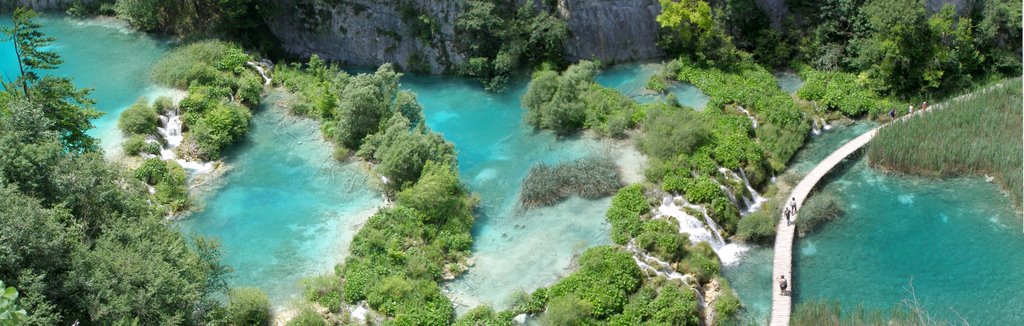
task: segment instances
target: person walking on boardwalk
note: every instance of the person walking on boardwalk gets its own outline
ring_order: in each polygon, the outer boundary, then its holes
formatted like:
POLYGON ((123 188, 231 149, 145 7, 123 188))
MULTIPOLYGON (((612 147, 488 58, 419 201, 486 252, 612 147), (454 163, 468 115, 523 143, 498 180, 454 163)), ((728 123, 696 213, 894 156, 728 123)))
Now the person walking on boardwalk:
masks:
POLYGON ((895 119, 895 109, 891 109, 888 113, 888 115, 889 115, 891 119, 895 119))
POLYGON ((794 216, 796 214, 797 210, 795 199, 791 197, 790 205, 790 210, 794 216))
POLYGON ((912 105, 910 105, 909 108, 909 114, 913 114, 914 110, 914 106, 912 105))
POLYGON ((790 225, 791 225, 790 216, 790 210, 788 206, 784 208, 784 210, 783 214, 787 222, 787 226, 790 225))
POLYGON ((785 277, 785 275, 780 275, 778 281, 781 293, 781 295, 786 295, 787 293, 788 283, 785 277))

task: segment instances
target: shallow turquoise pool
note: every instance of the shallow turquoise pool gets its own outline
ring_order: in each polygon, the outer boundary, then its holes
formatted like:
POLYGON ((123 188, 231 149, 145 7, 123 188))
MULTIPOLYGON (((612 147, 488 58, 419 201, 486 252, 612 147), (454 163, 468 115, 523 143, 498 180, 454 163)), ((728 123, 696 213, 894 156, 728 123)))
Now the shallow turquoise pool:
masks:
POLYGON ((182 230, 219 239, 222 245, 223 262, 234 269, 230 277, 230 286, 259 287, 267 293, 275 305, 281 305, 296 297, 300 290, 299 282, 302 278, 329 272, 346 254, 348 245, 361 224, 383 204, 383 198, 359 163, 339 164, 332 158, 330 145, 321 139, 317 122, 288 116, 284 108, 277 105, 280 95, 271 93, 254 116, 247 139, 228 153, 225 162, 228 171, 211 185, 198 186, 203 190, 199 196, 200 210, 178 223, 182 230))

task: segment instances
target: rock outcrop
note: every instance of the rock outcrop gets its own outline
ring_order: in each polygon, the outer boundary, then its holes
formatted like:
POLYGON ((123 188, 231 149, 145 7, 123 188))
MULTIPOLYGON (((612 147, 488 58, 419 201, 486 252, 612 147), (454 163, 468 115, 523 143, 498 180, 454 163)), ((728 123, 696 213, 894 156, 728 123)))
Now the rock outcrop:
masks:
MULTIPOLYGON (((450 72, 467 58, 459 49, 453 25, 463 9, 466 0, 406 0, 402 1, 348 0, 329 1, 317 0, 296 0, 286 4, 282 3, 267 23, 286 51, 295 56, 305 58, 314 53, 326 59, 356 66, 374 66, 388 62, 410 69, 437 73, 450 72)), ((564 44, 567 60, 592 59, 614 62, 654 58, 662 54, 656 45, 658 28, 655 18, 660 10, 658 0, 561 0, 557 2, 558 16, 566 22, 571 34, 564 44)))

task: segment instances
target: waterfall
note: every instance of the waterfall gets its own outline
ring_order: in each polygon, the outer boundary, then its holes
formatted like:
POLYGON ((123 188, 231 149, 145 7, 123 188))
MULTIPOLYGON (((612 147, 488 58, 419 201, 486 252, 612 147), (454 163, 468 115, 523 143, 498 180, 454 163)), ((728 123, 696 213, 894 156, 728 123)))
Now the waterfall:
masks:
POLYGON ((755 212, 760 206, 762 204, 768 200, 762 197, 761 197, 759 193, 752 187, 743 169, 739 168, 739 173, 743 181, 746 188, 751 194, 753 203, 747 207, 747 213, 755 212))
POLYGON ((688 234, 690 238, 691 243, 707 242, 719 257, 722 263, 727 265, 737 262, 741 254, 747 250, 747 247, 737 244, 727 244, 722 236, 722 230, 710 217, 702 206, 691 204, 687 202, 680 196, 674 198, 666 196, 663 200, 662 204, 658 209, 658 217, 664 217, 668 216, 676 219, 679 225, 679 232, 688 234), (683 202, 682 206, 688 208, 700 211, 703 216, 703 221, 683 211, 680 206, 675 204, 673 200, 678 200, 683 202))
MULTIPOLYGON (((162 126, 157 128, 159 135, 163 137, 166 144, 161 147, 159 157, 164 160, 173 160, 192 174, 203 174, 211 171, 215 168, 212 162, 202 162, 185 160, 178 157, 176 150, 181 144, 183 140, 183 124, 179 109, 175 108, 159 116, 162 126)), ((147 154, 142 157, 156 157, 147 154)))
MULTIPOLYGON (((271 79, 266 73, 265 69, 259 63, 251 61, 248 61, 247 64, 248 65, 254 68, 259 74, 265 82, 264 85, 270 85, 271 83, 271 79)), ((265 64, 267 63, 265 62, 260 62, 265 64)))
POLYGON ((742 107, 737 105, 736 107, 742 112, 747 115, 749 119, 750 119, 752 124, 752 128, 756 129, 758 127, 758 123, 756 119, 754 118, 750 112, 742 107))

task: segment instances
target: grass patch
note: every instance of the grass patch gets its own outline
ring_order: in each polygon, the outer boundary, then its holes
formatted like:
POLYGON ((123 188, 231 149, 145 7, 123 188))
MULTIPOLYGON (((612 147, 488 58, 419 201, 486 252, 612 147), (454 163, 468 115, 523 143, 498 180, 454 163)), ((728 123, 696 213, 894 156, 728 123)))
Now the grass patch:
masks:
POLYGON ((570 196, 575 195, 590 199, 600 198, 614 194, 622 185, 620 172, 617 165, 609 158, 589 157, 552 166, 542 163, 535 165, 524 180, 520 197, 521 204, 527 208, 552 205, 570 196))
POLYGON ((1024 146, 1022 139, 1022 101, 1021 78, 1015 78, 993 85, 990 89, 944 103, 944 108, 909 119, 895 122, 880 130, 875 139, 866 148, 871 165, 888 170, 917 175, 934 176, 992 175, 1008 194, 1012 202, 1020 209, 1022 201, 1022 153, 1024 146))
POLYGON ((801 206, 798 213, 797 228, 801 237, 812 231, 817 227, 829 221, 837 219, 845 214, 842 204, 838 197, 830 193, 820 193, 810 197, 805 204, 801 206))

